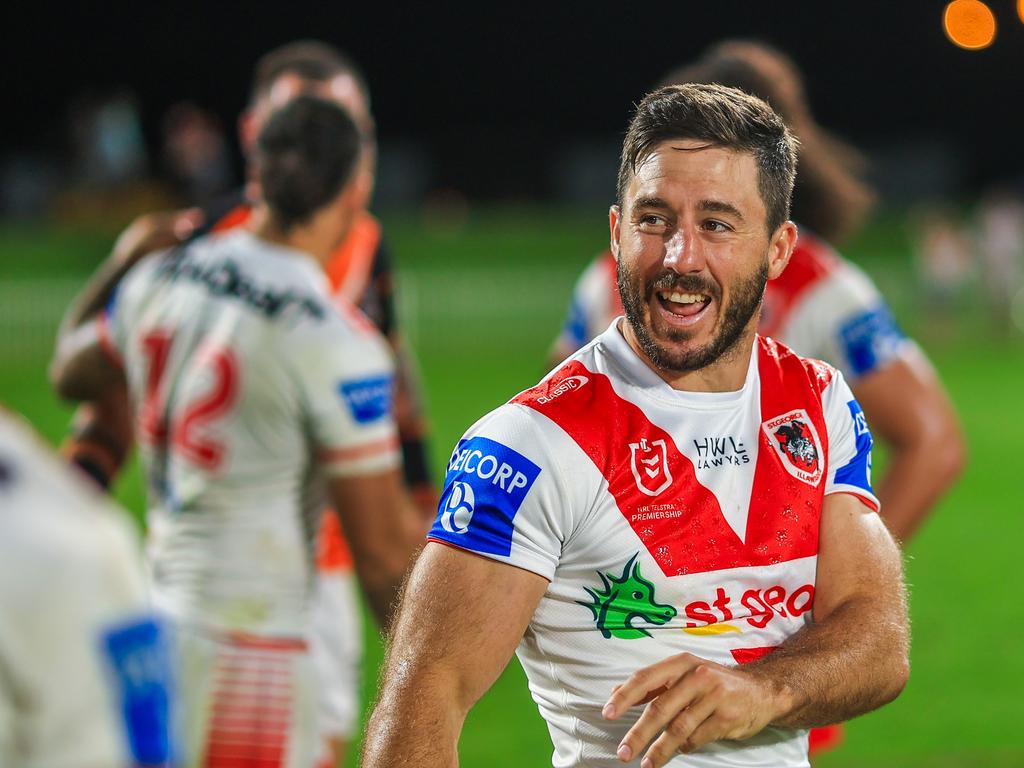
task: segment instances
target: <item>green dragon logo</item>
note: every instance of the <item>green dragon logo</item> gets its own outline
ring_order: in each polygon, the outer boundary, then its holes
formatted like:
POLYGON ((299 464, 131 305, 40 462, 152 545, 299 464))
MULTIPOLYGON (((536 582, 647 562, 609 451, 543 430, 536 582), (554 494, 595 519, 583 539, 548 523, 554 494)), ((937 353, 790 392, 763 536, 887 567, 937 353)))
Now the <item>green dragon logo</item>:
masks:
POLYGON ((678 614, 674 607, 657 603, 654 598, 654 584, 641 576, 636 553, 629 559, 620 577, 598 571, 604 588, 596 590, 584 587, 592 602, 575 601, 592 611, 597 627, 605 638, 633 639, 652 636, 647 630, 632 625, 633 620, 642 620, 654 625, 664 625, 678 614))

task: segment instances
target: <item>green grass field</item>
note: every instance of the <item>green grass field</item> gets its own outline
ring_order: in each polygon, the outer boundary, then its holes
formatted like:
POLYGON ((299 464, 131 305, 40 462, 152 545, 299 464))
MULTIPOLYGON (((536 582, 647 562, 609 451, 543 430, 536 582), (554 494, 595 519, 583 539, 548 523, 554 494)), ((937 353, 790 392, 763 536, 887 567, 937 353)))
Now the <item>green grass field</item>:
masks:
MULTIPOLYGON (((1018 572, 1024 538, 1023 495, 1017 482, 1024 450, 1024 411, 1019 402, 1024 370, 1022 337, 999 341, 990 335, 977 297, 969 295, 955 308, 925 322, 921 314, 904 234, 895 220, 876 224, 846 250, 889 292, 902 324, 921 340, 944 379, 962 415, 970 446, 970 466, 962 479, 906 553, 914 632, 912 680, 897 703, 851 723, 844 746, 817 762, 818 768, 1024 766, 1023 706, 1024 656, 1019 643, 1024 629, 1024 586, 1018 572)), ((577 213, 506 210, 473 214, 465 227, 424 228, 412 216, 386 220, 391 244, 401 260, 402 310, 410 341, 420 360, 434 432, 433 455, 438 477, 450 447, 473 420, 537 380, 543 372, 547 347, 558 329, 574 275, 606 242, 603 211, 586 216, 577 213)), ((0 403, 27 416, 50 441, 60 441, 71 411, 54 400, 44 380, 48 348, 62 305, 110 244, 110 234, 54 232, 43 228, 3 228, 0 249, 0 403)), ((490 693, 476 706, 465 727, 460 749, 464 766, 539 766, 549 764, 551 750, 545 727, 529 698, 523 673, 514 660, 490 693)), ((142 491, 134 465, 118 486, 118 497, 136 516, 142 513, 142 491)), ((371 627, 368 631, 367 699, 371 695, 381 648, 371 627)))

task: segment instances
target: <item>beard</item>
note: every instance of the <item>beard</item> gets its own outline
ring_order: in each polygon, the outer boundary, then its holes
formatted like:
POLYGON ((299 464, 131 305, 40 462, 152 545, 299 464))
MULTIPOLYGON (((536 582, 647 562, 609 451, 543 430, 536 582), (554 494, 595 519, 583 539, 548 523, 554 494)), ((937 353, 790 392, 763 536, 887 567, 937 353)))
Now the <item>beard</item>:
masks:
POLYGON ((621 257, 617 266, 617 283, 625 314, 641 348, 654 365, 660 369, 675 373, 687 373, 701 369, 722 358, 734 353, 736 345, 754 314, 760 306, 767 281, 768 267, 766 258, 753 274, 738 281, 731 291, 732 297, 728 305, 720 310, 720 320, 717 334, 705 345, 687 349, 677 348, 693 338, 694 332, 672 328, 661 335, 664 340, 656 339, 649 308, 656 291, 672 290, 708 295, 721 306, 721 287, 710 279, 693 275, 683 275, 667 270, 645 284, 641 277, 624 265, 621 257))

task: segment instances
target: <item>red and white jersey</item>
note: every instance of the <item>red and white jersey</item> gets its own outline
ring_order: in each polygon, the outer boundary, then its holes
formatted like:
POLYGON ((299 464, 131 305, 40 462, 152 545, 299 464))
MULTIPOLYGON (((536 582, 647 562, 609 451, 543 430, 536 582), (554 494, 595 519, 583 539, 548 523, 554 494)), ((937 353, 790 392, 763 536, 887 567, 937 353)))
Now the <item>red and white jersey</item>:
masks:
MULTIPOLYGON (((877 509, 869 481, 871 437, 859 407, 839 372, 825 364, 801 358, 773 340, 757 338, 743 388, 736 392, 702 393, 673 390, 635 354, 615 324, 541 382, 473 425, 453 452, 432 539, 537 573, 551 582, 517 651, 554 742, 554 766, 619 766, 615 750, 642 707, 620 722, 605 722, 600 712, 613 688, 638 669, 684 651, 724 664, 746 663, 769 653, 808 622, 813 613, 820 516, 825 494, 851 493, 877 509)), ((807 766, 807 732, 770 728, 747 742, 719 742, 671 763, 692 766, 807 766)))
POLYGON ((84 480, 76 477, 27 428, 0 410, 0 709, 0 765, 30 768, 113 768, 125 765, 164 765, 170 757, 169 702, 171 675, 169 639, 151 615, 136 538, 121 513, 84 480))
MULTIPOLYGON (((869 277, 855 265, 843 259, 824 242, 802 231, 789 263, 782 276, 767 283, 759 328, 761 335, 777 338, 802 355, 830 361, 851 381, 883 367, 906 352, 913 343, 902 333, 885 301, 869 277)), ((623 313, 616 281, 616 263, 609 250, 590 264, 577 281, 567 318, 559 339, 562 349, 577 350, 602 331, 611 320, 623 313)))
POLYGON ((122 359, 136 410, 136 428, 150 490, 151 559, 159 604, 173 615, 227 629, 269 634, 301 634, 307 623, 307 601, 313 562, 312 540, 323 504, 322 476, 368 474, 396 467, 400 461, 395 427, 391 415, 392 363, 383 339, 354 308, 332 302, 324 272, 310 255, 269 243, 242 229, 209 236, 143 261, 124 279, 103 323, 113 354, 122 359))

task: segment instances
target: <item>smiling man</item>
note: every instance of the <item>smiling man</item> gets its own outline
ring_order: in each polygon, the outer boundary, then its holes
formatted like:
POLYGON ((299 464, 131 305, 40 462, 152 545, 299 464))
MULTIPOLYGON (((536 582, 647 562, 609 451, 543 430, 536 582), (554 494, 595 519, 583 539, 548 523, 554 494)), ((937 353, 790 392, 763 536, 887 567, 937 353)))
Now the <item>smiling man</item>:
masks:
POLYGON ((610 211, 611 244, 626 315, 539 383, 473 425, 452 454, 437 521, 407 586, 389 651, 383 689, 367 734, 364 765, 452 766, 464 717, 517 649, 554 742, 554 766, 807 766, 807 728, 859 715, 896 697, 907 679, 908 630, 900 561, 896 546, 879 518, 869 478, 871 438, 860 408, 838 371, 755 334, 763 288, 784 271, 798 234, 788 215, 795 170, 795 140, 765 102, 721 86, 684 85, 661 89, 642 100, 625 139, 619 178, 619 202, 610 211))

